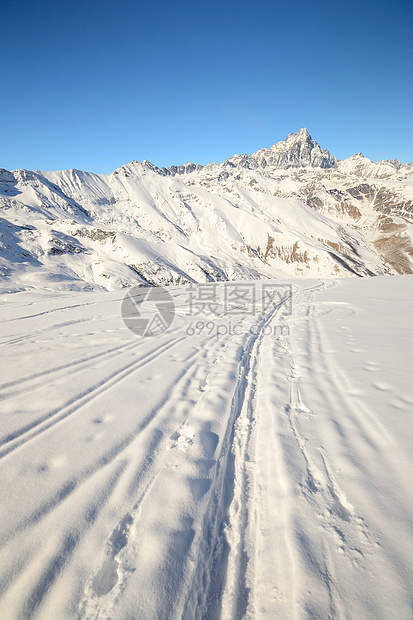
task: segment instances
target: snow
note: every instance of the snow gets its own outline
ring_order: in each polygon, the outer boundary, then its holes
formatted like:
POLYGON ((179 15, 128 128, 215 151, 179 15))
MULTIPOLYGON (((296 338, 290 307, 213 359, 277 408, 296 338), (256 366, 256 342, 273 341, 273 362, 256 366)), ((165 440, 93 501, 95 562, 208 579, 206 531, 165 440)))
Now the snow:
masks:
POLYGON ((48 172, 0 169, 0 346, 2 351, 0 457, 0 618, 68 620, 179 619, 404 619, 412 616, 413 548, 411 329, 413 298, 412 276, 413 268, 413 166, 394 160, 374 163, 359 153, 341 162, 323 150, 304 129, 269 148, 202 167, 190 163, 165 169, 133 161, 106 176, 75 170, 48 172), (172 325, 170 297, 157 307, 158 291, 146 285, 166 285, 176 309, 172 325))
MULTIPOLYGON (((163 618, 353 618, 394 620, 411 616, 413 572, 412 390, 411 318, 413 311, 413 275, 340 280, 320 278, 292 281, 292 299, 286 279, 239 283, 256 291, 255 312, 208 314, 206 307, 196 316, 189 314, 189 286, 169 287, 177 313, 170 328, 158 336, 139 338, 127 329, 120 314, 124 292, 33 290, 3 294, 0 308, 2 357, 0 466, 1 502, 0 510, 1 572, 0 618, 92 619, 163 618), (264 284, 284 293, 282 302, 261 304, 264 284)), ((192 293, 198 298, 205 285, 193 285, 192 293)), ((224 283, 215 289, 224 296, 224 283)))

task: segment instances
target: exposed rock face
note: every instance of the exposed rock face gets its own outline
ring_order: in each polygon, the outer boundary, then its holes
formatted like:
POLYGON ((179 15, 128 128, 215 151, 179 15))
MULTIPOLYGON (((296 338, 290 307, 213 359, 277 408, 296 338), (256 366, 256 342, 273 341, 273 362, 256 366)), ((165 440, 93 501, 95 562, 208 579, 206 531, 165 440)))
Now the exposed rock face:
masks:
MULTIPOLYGON (((338 161, 335 157, 331 156, 328 150, 322 150, 318 143, 314 141, 306 129, 302 128, 296 134, 290 133, 285 140, 278 142, 268 149, 261 149, 249 156, 247 154, 235 155, 223 162, 220 166, 250 169, 264 168, 268 166, 277 169, 300 168, 309 166, 315 168, 332 168, 338 161)), ((191 163, 179 166, 172 166, 168 168, 158 168, 145 159, 141 165, 163 176, 172 176, 180 174, 186 174, 200 170, 204 167, 191 163)), ((130 162, 134 165, 139 162, 130 162)))
POLYGON ((268 149, 261 149, 251 156, 243 155, 239 156, 235 155, 231 158, 225 161, 223 165, 254 169, 260 167, 270 167, 278 169, 300 168, 309 166, 315 168, 330 168, 336 164, 338 160, 330 155, 329 150, 322 150, 318 143, 314 141, 305 128, 299 130, 296 134, 290 133, 285 140, 277 143, 268 149))
MULTIPOLYGON (((163 176, 172 176, 176 175, 187 174, 199 170, 200 170, 204 167, 200 165, 194 164, 189 162, 183 165, 177 166, 172 166, 168 168, 163 167, 159 168, 155 166, 147 160, 143 160, 141 165, 163 176)), ((132 164, 137 164, 138 162, 133 161, 132 164)))
POLYGON ((318 143, 314 141, 305 127, 295 134, 289 134, 285 141, 277 143, 268 150, 262 149, 253 155, 259 165, 284 169, 310 166, 314 168, 330 168, 336 164, 338 160, 330 154, 328 150, 322 150, 318 143))

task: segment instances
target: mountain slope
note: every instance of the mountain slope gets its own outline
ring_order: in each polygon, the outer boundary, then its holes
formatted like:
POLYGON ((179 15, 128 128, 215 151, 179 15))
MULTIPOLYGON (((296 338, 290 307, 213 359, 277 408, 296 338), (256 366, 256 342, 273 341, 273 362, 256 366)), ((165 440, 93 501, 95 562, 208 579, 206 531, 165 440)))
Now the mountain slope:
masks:
POLYGON ((359 154, 340 162, 315 142, 304 128, 268 149, 262 149, 251 155, 234 156, 220 164, 174 166, 168 169, 160 169, 147 162, 132 162, 105 176, 74 170, 56 172, 0 171, 0 205, 2 212, 0 223, 0 265, 4 290, 16 290, 32 287, 55 289, 101 287, 111 290, 126 286, 296 276, 313 277, 413 273, 413 164, 400 164, 397 160, 374 163, 359 154))

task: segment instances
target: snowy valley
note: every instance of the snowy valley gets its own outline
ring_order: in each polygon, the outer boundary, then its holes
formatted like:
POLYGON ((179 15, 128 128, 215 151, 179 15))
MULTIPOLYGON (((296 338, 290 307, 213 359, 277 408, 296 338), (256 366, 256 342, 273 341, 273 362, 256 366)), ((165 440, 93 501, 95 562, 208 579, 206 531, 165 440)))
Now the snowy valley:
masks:
POLYGON ((413 165, 393 160, 374 163, 359 154, 340 162, 302 130, 269 148, 205 166, 190 164, 159 169, 148 162, 130 162, 107 176, 74 170, 54 172, 0 170, 0 341, 2 368, 0 383, 0 619, 19 620, 390 620, 411 618, 413 606, 413 391, 412 387, 413 245, 413 165), (142 317, 161 318, 168 317, 142 336, 142 317))

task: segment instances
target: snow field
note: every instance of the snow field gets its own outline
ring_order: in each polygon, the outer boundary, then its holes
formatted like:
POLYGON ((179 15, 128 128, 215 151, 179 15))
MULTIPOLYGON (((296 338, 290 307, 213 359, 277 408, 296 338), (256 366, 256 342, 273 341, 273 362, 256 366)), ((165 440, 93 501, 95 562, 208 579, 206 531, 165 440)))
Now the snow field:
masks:
POLYGON ((2 498, 0 509, 0 616, 7 618, 85 619, 162 618, 408 618, 411 613, 413 564, 411 416, 413 393, 411 386, 411 317, 413 298, 410 276, 343 281, 294 281, 291 316, 285 312, 286 302, 258 308, 255 315, 219 316, 219 326, 238 325, 238 329, 202 330, 188 336, 187 287, 170 288, 178 312, 170 329, 155 337, 138 338, 125 328, 120 313, 123 293, 49 293, 31 292, 4 295, 0 311, 2 360, 0 461, 2 498))

